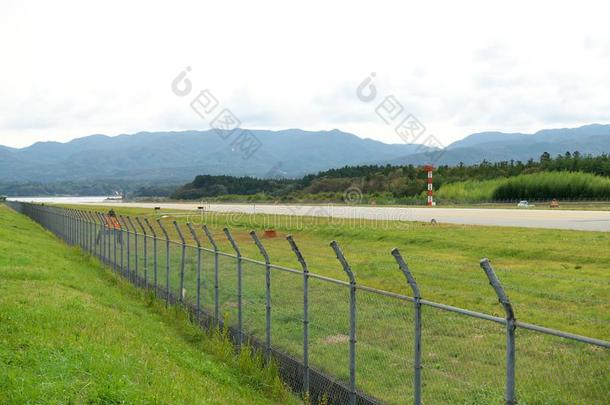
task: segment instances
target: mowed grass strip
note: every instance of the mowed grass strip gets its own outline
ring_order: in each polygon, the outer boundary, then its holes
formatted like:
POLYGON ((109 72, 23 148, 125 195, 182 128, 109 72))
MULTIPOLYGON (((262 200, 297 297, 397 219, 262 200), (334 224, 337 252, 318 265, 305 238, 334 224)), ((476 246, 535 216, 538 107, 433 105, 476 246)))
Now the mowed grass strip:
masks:
POLYGON ((175 309, 165 310, 155 299, 135 290, 79 250, 65 245, 32 221, 0 204, 0 403, 254 403, 297 403, 296 399, 284 389, 274 369, 260 367, 260 361, 246 353, 236 357, 230 344, 217 335, 204 333, 190 323, 184 313, 175 309))

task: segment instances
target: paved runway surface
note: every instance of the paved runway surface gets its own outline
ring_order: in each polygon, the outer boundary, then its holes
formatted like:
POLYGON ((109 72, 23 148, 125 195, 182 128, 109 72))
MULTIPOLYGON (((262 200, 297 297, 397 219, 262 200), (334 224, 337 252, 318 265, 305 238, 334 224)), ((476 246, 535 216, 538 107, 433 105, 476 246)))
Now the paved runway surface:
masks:
MULTIPOLYGON (((433 219, 440 223, 526 227, 581 230, 592 231, 610 231, 610 211, 543 210, 513 209, 442 208, 438 207, 431 208, 419 207, 357 207, 341 205, 286 205, 264 204, 207 204, 204 208, 209 211, 308 216, 317 216, 343 218, 358 218, 374 220, 389 220, 420 221, 429 222, 433 219)), ((94 205, 107 205, 129 207, 153 208, 158 205, 164 209, 179 210, 196 210, 199 204, 181 203, 132 203, 108 202, 94 205)))

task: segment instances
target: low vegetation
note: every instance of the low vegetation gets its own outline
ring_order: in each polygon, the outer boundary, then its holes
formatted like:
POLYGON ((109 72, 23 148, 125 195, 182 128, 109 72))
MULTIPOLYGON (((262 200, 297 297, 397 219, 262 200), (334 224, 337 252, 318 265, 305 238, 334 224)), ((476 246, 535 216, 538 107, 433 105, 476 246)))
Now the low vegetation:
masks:
POLYGON ((138 291, 115 276, 98 262, 77 249, 67 247, 30 220, 0 205, 0 403, 9 403, 297 403, 284 388, 273 368, 262 368, 260 360, 246 351, 236 355, 231 344, 222 334, 203 332, 188 321, 187 314, 173 307, 167 310, 152 296, 138 291))
POLYGON ((447 184, 441 187, 436 194, 437 198, 444 201, 448 200, 477 202, 484 201, 500 201, 525 199, 532 200, 549 200, 554 198, 569 200, 605 200, 610 198, 610 178, 579 172, 544 172, 491 180, 458 182, 447 184))
MULTIPOLYGON (((367 165, 333 169, 296 179, 261 179, 242 177, 201 175, 176 190, 171 197, 177 199, 211 199, 219 201, 339 202, 362 203, 393 204, 412 204, 425 202, 425 192, 427 185, 427 174, 421 167, 367 165), (349 190, 357 190, 357 194, 349 194, 349 190)), ((597 156, 582 156, 577 152, 553 158, 544 153, 538 162, 531 160, 525 163, 517 161, 492 163, 486 162, 476 165, 441 166, 435 169, 434 184, 440 202, 470 202, 529 199, 610 199, 610 189, 608 185, 610 173, 610 159, 607 155, 597 156)))

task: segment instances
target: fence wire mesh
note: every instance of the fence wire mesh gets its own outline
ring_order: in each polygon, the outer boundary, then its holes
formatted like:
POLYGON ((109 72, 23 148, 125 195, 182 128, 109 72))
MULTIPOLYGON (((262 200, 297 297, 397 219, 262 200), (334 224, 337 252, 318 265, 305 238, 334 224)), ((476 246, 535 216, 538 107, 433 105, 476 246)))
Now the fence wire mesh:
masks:
MULTIPOLYGON (((144 227, 136 217, 134 225, 113 227, 105 214, 94 214, 52 207, 9 202, 12 208, 31 217, 69 243, 80 246, 139 287, 149 288, 169 303, 182 303, 211 324, 217 323, 227 328, 237 344, 243 339, 278 365, 283 379, 298 392, 309 391, 312 402, 345 403, 429 403, 515 403, 514 396, 522 404, 606 404, 610 390, 610 342, 520 323, 511 318, 498 280, 486 273, 507 313, 506 319, 418 299, 413 285, 405 283, 406 296, 348 283, 349 265, 345 260, 335 271, 335 279, 240 256, 238 245, 247 237, 239 234, 232 248, 221 233, 209 234, 219 240, 221 250, 214 250, 214 245, 199 228, 200 247, 186 230, 182 241, 179 225, 152 221, 144 227), (516 346, 516 363, 509 362, 511 342, 516 346), (506 325, 515 325, 516 331, 512 338, 506 325)), ((485 279, 473 280, 481 291, 488 287, 485 279)), ((382 268, 386 273, 398 268, 382 268)), ((430 281, 431 288, 442 287, 430 281)))
POLYGON ((547 335, 524 329, 517 329, 517 341, 518 365, 516 373, 518 398, 520 403, 529 404, 543 403, 548 404, 607 404, 610 397, 610 350, 576 341, 554 336, 547 335))
POLYGON ((432 307, 422 306, 422 327, 423 403, 501 403, 503 398, 505 358, 505 326, 492 322, 483 322, 478 319, 432 307))

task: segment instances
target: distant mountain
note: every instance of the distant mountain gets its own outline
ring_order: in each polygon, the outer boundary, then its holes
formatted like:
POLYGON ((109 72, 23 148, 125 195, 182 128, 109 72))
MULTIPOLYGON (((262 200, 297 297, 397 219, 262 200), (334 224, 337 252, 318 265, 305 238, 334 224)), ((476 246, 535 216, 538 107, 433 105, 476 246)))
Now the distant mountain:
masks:
POLYGON ((434 160, 434 164, 456 165, 462 162, 467 165, 479 163, 484 160, 492 162, 499 161, 521 160, 525 162, 529 159, 538 159, 542 153, 547 152, 552 155, 563 154, 567 151, 578 151, 583 154, 599 155, 603 153, 610 153, 610 125, 591 124, 577 128, 545 129, 532 134, 492 132, 486 132, 473 134, 451 144, 443 152, 409 154, 397 159, 390 160, 390 164, 426 164, 434 160))
POLYGON ((341 166, 384 162, 420 151, 430 150, 420 145, 389 144, 362 138, 337 130, 313 132, 295 129, 281 131, 251 130, 261 146, 247 159, 243 159, 247 145, 235 143, 238 134, 218 133, 214 131, 148 132, 113 137, 94 135, 81 138, 65 143, 51 142, 40 142, 21 149, 0 147, 0 181, 9 182, 35 181, 42 182, 75 181, 103 179, 152 180, 183 182, 199 174, 248 175, 258 177, 299 177, 306 174, 341 166))
POLYGON ((489 132, 473 134, 448 146, 445 150, 440 151, 415 144, 387 144, 337 130, 315 132, 292 129, 279 131, 251 130, 261 146, 247 159, 243 159, 243 145, 235 144, 237 134, 219 133, 214 131, 148 132, 110 137, 103 135, 92 135, 65 143, 51 142, 40 142, 25 148, 17 149, 0 146, 0 182, 36 182, 47 183, 71 181, 122 180, 179 184, 191 180, 198 174, 294 178, 324 170, 350 165, 373 164, 446 164, 450 165, 479 163, 484 160, 498 161, 538 159, 544 151, 554 155, 577 150, 584 154, 610 153, 610 125, 593 124, 578 128, 546 129, 532 134, 489 132))

